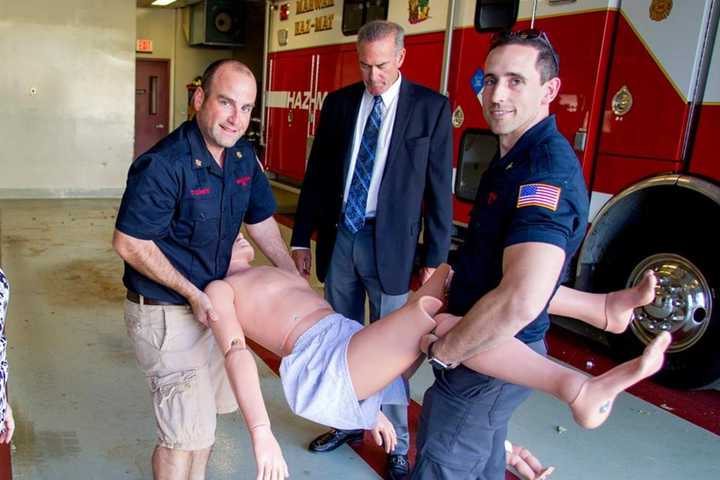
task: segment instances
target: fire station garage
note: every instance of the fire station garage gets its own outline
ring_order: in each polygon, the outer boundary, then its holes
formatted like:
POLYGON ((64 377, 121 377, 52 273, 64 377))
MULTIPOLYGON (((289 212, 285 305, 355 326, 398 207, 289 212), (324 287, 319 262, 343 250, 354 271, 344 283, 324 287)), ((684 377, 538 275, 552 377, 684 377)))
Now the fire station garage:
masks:
MULTIPOLYGON (((446 128, 452 153, 452 194, 443 200, 452 211, 450 263, 461 257, 481 179, 503 152, 503 135, 483 115, 486 88, 499 80, 484 63, 494 41, 502 35, 551 43, 561 83, 548 110, 574 153, 587 191, 587 231, 568 268, 564 286, 598 294, 638 287, 652 270, 651 302, 631 309, 632 319, 625 330, 615 334, 565 316, 553 315, 545 339, 549 359, 579 374, 596 377, 641 354, 659 336, 672 335, 658 373, 633 385, 602 407, 613 411, 599 428, 581 428, 565 401, 535 390, 510 418, 507 440, 532 452, 557 480, 720 479, 720 257, 713 225, 720 217, 720 170, 716 145, 720 124, 720 0, 25 0, 0 0, 0 146, 0 315, 5 328, 0 347, 0 479, 153 479, 153 449, 160 443, 167 452, 200 450, 163 436, 164 429, 198 430, 198 413, 214 395, 207 391, 194 403, 174 404, 180 394, 140 368, 145 357, 135 338, 143 327, 123 319, 126 306, 168 305, 188 315, 201 304, 184 300, 182 282, 203 289, 210 280, 224 277, 236 232, 228 224, 249 224, 266 209, 289 250, 312 144, 322 127, 321 113, 330 93, 374 75, 370 70, 387 68, 358 62, 357 31, 371 20, 388 20, 403 27, 405 55, 400 69, 402 82, 411 81, 447 97, 446 128), (249 172, 227 181, 228 189, 263 188, 267 198, 222 204, 215 219, 207 218, 213 189, 188 186, 179 176, 203 174, 222 180, 229 164, 213 163, 213 145, 249 172), (203 72, 214 60, 237 59, 253 73, 257 95, 242 104, 203 88, 203 72), (148 269, 128 270, 112 243, 117 226, 134 238, 123 218, 132 218, 146 248, 154 248, 181 280, 171 284, 148 269), (246 118, 232 132, 243 146, 224 145, 216 139, 229 133, 223 115, 246 118), (217 124, 205 132, 196 116, 214 97, 217 124), (132 179, 152 165, 164 176, 152 184, 132 179), (178 425, 162 425, 155 412, 173 410, 171 416, 184 418, 178 425), (146 202, 146 208, 120 202, 127 189, 146 202), (169 162, 188 157, 182 167, 156 166, 163 150, 169 162), (214 273, 194 277, 190 258, 214 273), (157 279, 170 297, 151 295, 157 279), (168 147, 166 137, 189 147, 168 147), (164 221, 148 212, 165 209, 164 221), (135 292, 129 285, 144 285, 150 290, 135 292)), ((326 454, 308 451, 308 443, 335 425, 322 425, 292 414, 280 380, 280 356, 248 338, 268 418, 291 478, 360 480, 386 478, 388 456, 369 433, 326 454)), ((255 430, 238 412, 219 415, 205 478, 196 464, 191 478, 227 479, 278 478, 258 476, 252 440, 255 430)), ((415 465, 424 394, 440 374, 437 365, 422 361, 408 388, 409 465, 415 465)), ((474 459, 459 448, 453 462, 466 471, 455 478, 484 478, 473 472, 474 459)), ((172 340, 167 326, 148 331, 161 353, 172 340)), ((400 151, 435 151, 431 144, 403 139, 400 151)), ((312 264, 307 281, 320 296, 325 290, 312 264)), ((536 478, 509 464, 505 479, 536 478)), ((197 324, 207 339, 210 352, 218 348, 205 325, 197 324)), ((258 247, 253 265, 273 264, 258 247)), ((338 131, 351 158, 353 138, 338 131)), ((178 372, 189 386, 197 371, 178 372)), ((514 72, 513 89, 528 80, 514 72)), ((421 285, 417 267, 409 288, 421 285)), ((423 244, 423 228, 416 223, 414 233, 423 244)), ((390 142, 386 170, 396 153, 390 142)))

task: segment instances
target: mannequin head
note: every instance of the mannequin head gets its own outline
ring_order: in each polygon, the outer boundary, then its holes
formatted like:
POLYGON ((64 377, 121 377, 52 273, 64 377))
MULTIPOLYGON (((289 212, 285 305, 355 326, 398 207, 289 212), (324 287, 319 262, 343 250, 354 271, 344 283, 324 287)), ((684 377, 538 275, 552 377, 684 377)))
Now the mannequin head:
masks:
POLYGON ((250 262, 254 261, 255 255, 254 249, 250 242, 246 239, 242 233, 240 233, 233 245, 231 256, 230 266, 228 271, 228 275, 250 268, 250 262))

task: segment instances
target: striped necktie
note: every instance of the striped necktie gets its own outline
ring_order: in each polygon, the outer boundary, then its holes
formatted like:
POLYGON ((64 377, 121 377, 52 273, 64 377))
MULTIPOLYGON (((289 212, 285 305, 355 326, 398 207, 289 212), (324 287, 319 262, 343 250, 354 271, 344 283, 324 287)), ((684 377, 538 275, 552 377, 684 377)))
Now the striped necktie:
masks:
POLYGON ((344 224, 353 234, 359 231, 365 223, 365 213, 369 188, 373 170, 381 124, 383 116, 384 105, 381 96, 374 96, 373 108, 366 122, 357 156, 353 175, 345 207, 344 224))

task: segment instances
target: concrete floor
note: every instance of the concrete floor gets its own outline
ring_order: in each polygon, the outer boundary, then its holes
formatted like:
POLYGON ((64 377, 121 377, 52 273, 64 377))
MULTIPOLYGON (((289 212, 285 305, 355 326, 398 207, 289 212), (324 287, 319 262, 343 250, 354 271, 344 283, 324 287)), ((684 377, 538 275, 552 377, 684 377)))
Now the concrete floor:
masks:
MULTIPOLYGON (((11 399, 17 422, 13 451, 13 479, 150 479, 149 455, 154 443, 154 428, 147 389, 126 336, 122 314, 123 288, 121 283, 122 263, 112 251, 110 244, 118 200, 55 200, 51 201, 0 201, 0 260, 13 285, 8 324, 11 399)), ((259 360, 264 392, 273 423, 283 427, 274 429, 296 476, 308 478, 328 478, 365 479, 377 477, 364 461, 347 448, 337 456, 315 456, 306 451, 304 446, 325 428, 292 416, 286 405, 276 376, 259 360)), ((225 415, 219 423, 218 440, 209 471, 209 479, 254 478, 254 462, 242 419, 237 415, 225 415)))
MULTIPOLYGON (((12 292, 8 324, 11 400, 18 424, 13 451, 14 479, 150 479, 149 456, 154 443, 154 427, 145 381, 136 366, 122 321, 122 263, 109 247, 118 200, 0 201, 0 262, 11 280, 12 292)), ((620 397, 606 426, 590 433, 575 427, 565 406, 541 394, 534 394, 512 420, 511 438, 530 447, 546 462, 558 466, 554 479, 637 479, 720 478, 720 440, 713 434, 628 394, 620 397)), ((363 459, 346 446, 329 455, 313 455, 304 450, 307 442, 326 428, 292 416, 287 408, 276 375, 259 360, 265 397, 275 430, 289 464, 293 478, 354 480, 379 478, 363 459)), ((218 441, 208 474, 211 479, 254 478, 254 463, 242 419, 237 415, 225 415, 219 420, 218 441)), ((419 402, 432 377, 424 367, 412 382, 413 398, 419 402)))

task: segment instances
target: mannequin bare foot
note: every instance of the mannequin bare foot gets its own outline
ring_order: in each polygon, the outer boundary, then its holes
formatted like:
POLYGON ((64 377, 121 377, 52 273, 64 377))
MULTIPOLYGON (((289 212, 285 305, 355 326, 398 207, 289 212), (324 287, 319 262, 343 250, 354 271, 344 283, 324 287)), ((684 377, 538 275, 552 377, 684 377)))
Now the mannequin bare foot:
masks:
POLYGON ((528 450, 522 446, 514 445, 506 440, 505 446, 506 448, 506 463, 510 470, 521 478, 527 480, 546 480, 554 471, 554 467, 543 467, 539 460, 528 450))
POLYGON ((605 305, 605 309, 606 325, 605 330, 612 333, 621 333, 625 331, 633 317, 633 309, 648 304, 654 300, 657 280, 652 270, 648 270, 644 274, 640 283, 633 287, 613 292, 607 294, 605 305))
POLYGON ((661 332, 645 349, 641 356, 620 365, 597 377, 587 379, 583 384, 576 398, 569 404, 576 422, 585 428, 591 429, 600 426, 609 416, 614 400, 619 393, 641 380, 650 376, 657 372, 662 366, 665 351, 671 342, 671 335, 667 332, 661 332))
POLYGON ((445 300, 449 280, 452 274, 452 269, 448 264, 444 263, 437 267, 432 276, 416 291, 412 293, 408 301, 410 302, 423 296, 431 296, 441 300, 444 302, 445 300))

